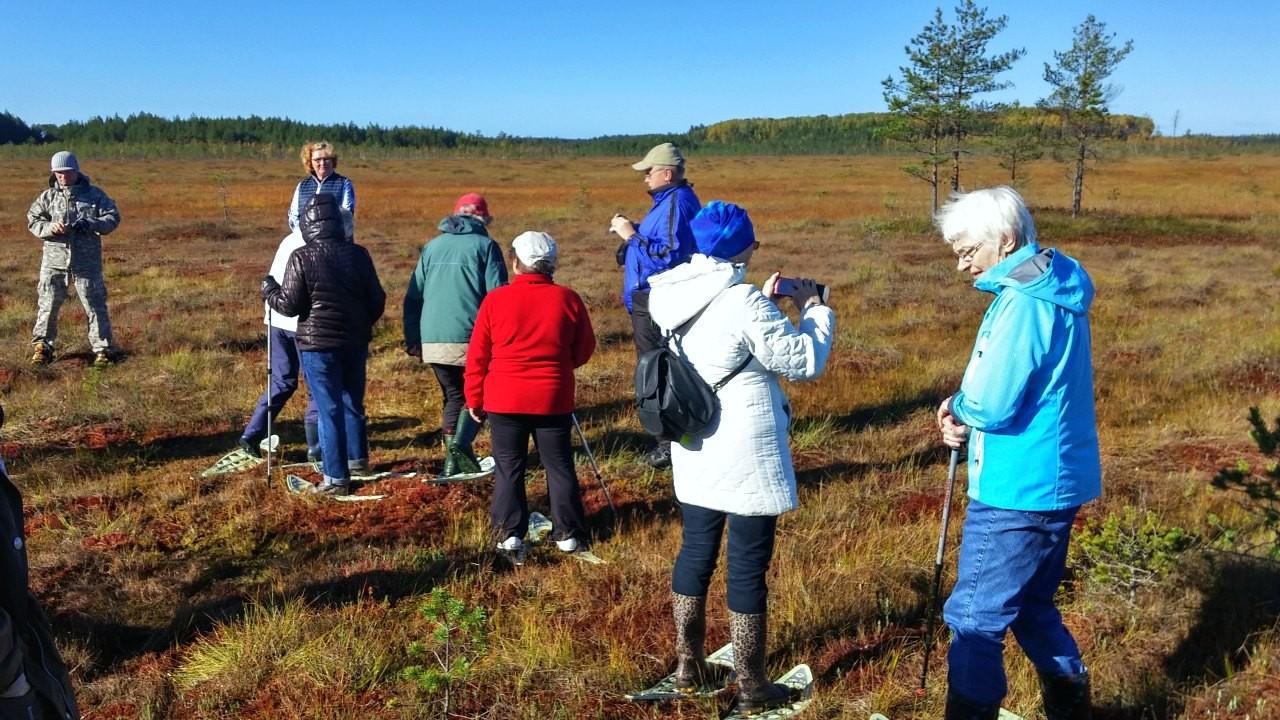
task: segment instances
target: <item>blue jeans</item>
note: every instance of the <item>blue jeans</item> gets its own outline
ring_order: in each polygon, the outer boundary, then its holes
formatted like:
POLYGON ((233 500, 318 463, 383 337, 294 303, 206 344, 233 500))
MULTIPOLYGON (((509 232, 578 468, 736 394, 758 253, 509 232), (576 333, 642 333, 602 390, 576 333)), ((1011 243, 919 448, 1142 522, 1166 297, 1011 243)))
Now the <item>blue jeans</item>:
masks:
POLYGON ((956 583, 944 607, 944 618, 953 633, 948 656, 950 689, 968 700, 985 706, 998 705, 1008 691, 1002 656, 1004 635, 1009 628, 1037 670, 1056 675, 1077 674, 1085 671, 1076 643, 1066 628, 1052 600, 1063 576, 1072 523, 1079 508, 1042 512, 1000 509, 971 500, 963 528, 956 583))
MULTIPOLYGON (((268 326, 268 340, 271 344, 268 389, 261 395, 241 436, 254 444, 265 437, 268 412, 273 422, 298 388, 300 361, 295 339, 295 333, 268 326)), ((316 408, 314 398, 309 398, 305 414, 305 423, 310 424, 317 422, 316 408)))
POLYGON ((727 576, 727 604, 731 611, 743 614, 763 614, 767 608, 767 589, 766 576, 773 553, 777 516, 740 516, 682 503, 682 544, 673 569, 672 590, 679 594, 689 596, 705 596, 717 561, 724 528, 728 524, 727 576))
POLYGON ((301 364, 312 396, 316 404, 323 473, 327 481, 345 485, 349 480, 349 463, 367 460, 367 434, 364 401, 367 349, 362 345, 330 351, 301 351, 301 364))

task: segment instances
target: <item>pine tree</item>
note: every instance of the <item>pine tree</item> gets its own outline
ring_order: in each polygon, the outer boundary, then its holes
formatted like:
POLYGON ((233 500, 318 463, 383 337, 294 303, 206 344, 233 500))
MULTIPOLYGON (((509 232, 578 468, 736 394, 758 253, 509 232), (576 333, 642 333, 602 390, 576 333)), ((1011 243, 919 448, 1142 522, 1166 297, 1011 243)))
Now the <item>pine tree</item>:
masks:
POLYGON ((1058 114, 1062 122, 1062 131, 1072 145, 1074 159, 1072 217, 1078 216, 1080 211, 1087 158, 1097 158, 1096 143, 1108 133, 1107 119, 1109 102, 1119 93, 1119 88, 1105 82, 1118 65, 1132 50, 1133 43, 1131 39, 1117 46, 1115 33, 1106 34, 1106 24, 1089 15, 1082 24, 1075 28, 1072 47, 1064 52, 1054 51, 1055 65, 1044 64, 1044 79, 1054 88, 1049 96, 1040 102, 1041 106, 1058 114))
POLYGON ((936 9, 933 19, 905 48, 910 65, 899 67, 901 78, 888 77, 882 82, 884 98, 890 111, 900 118, 896 135, 911 142, 921 158, 920 162, 903 168, 905 172, 931 185, 933 211, 938 207, 939 167, 949 158, 951 162, 951 189, 958 192, 961 187, 961 158, 966 153, 965 142, 983 116, 997 106, 979 100, 978 96, 1009 87, 1010 83, 996 79, 1026 52, 1019 49, 988 56, 987 45, 1007 24, 1007 16, 990 17, 971 0, 965 1, 955 8, 955 24, 946 23, 941 8, 936 9))

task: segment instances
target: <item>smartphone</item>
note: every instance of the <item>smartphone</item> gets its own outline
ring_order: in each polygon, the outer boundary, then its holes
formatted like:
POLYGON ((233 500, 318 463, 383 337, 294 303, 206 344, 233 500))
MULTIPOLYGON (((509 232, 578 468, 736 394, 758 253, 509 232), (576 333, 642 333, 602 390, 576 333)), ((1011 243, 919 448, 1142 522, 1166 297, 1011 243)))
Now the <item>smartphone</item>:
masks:
MULTIPOLYGON (((788 296, 794 296, 798 280, 785 277, 779 277, 775 285, 774 292, 779 295, 788 296)), ((817 284, 818 296, 823 304, 827 304, 829 296, 829 288, 822 284, 817 284)))

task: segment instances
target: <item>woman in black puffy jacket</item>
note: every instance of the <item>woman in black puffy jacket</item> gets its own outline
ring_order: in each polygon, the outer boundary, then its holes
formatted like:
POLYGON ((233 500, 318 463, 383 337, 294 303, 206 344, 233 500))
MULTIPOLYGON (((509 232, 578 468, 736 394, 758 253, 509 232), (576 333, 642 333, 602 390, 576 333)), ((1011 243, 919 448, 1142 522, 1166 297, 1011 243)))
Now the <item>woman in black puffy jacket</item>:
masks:
POLYGON ((299 317, 296 339, 304 375, 317 405, 324 480, 318 490, 327 494, 344 495, 348 493, 351 470, 363 471, 368 468, 366 423, 364 401, 366 362, 373 325, 383 312, 386 298, 368 250, 347 240, 343 213, 333 195, 321 194, 314 196, 304 210, 299 226, 306 245, 292 253, 280 285, 269 275, 263 279, 262 296, 275 311, 299 317))

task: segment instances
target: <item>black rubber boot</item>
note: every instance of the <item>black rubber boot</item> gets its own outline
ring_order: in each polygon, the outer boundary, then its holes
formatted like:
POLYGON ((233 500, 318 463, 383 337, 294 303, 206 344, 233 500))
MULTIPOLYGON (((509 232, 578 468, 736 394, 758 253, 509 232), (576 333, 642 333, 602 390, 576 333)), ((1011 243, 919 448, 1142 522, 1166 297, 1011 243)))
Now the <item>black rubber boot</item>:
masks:
POLYGON ((767 623, 765 614, 743 614, 730 611, 730 619, 735 671, 737 675, 737 709, 741 714, 752 715, 787 704, 790 699, 790 691, 787 687, 770 681, 765 667, 767 623))
POLYGON ((456 466, 456 473, 476 473, 480 471, 479 463, 472 449, 472 444, 481 426, 465 409, 459 416, 455 429, 452 442, 449 446, 449 454, 456 466))
POLYGON ((997 720, 1000 709, 999 705, 989 706, 981 705, 962 696, 952 690, 948 690, 944 714, 944 720, 997 720))
POLYGON ((676 687, 680 692, 693 693, 708 684, 709 676, 707 665, 705 661, 705 640, 706 624, 705 620, 706 596, 688 596, 672 592, 672 608, 675 631, 675 648, 677 657, 676 678, 676 687))
POLYGON ((1090 690, 1090 684, 1087 672, 1074 675, 1052 675, 1039 671, 1045 715, 1047 720, 1091 720, 1090 690))
POLYGON ((320 462, 322 458, 320 444, 318 427, 318 423, 305 423, 304 426, 307 448, 307 462, 320 462))
POLYGON ((451 450, 453 443, 453 433, 448 433, 443 436, 442 442, 444 454, 444 465, 440 475, 441 478, 448 478, 458 473, 456 460, 451 450))

